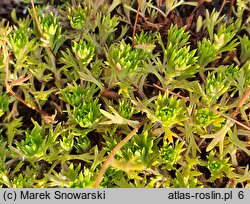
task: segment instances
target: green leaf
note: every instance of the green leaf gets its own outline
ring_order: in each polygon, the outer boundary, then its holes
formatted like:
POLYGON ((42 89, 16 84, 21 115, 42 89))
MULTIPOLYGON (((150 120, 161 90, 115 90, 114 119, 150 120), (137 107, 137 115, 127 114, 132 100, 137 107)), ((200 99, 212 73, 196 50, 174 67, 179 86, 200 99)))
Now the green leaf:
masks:
POLYGON ((127 124, 133 127, 137 126, 140 123, 137 121, 129 120, 125 118, 124 118, 120 115, 118 113, 112 106, 109 106, 109 108, 113 114, 111 114, 108 112, 102 109, 100 109, 101 113, 105 116, 111 120, 99 123, 100 124, 110 125, 111 124, 123 124, 123 125, 127 124))
POLYGON ((229 119, 228 119, 225 125, 217 132, 213 134, 202 135, 201 137, 204 138, 213 138, 213 139, 208 146, 207 145, 206 151, 210 151, 215 148, 215 147, 219 142, 219 147, 221 155, 223 152, 223 146, 224 138, 227 133, 234 124, 234 122, 233 122, 229 119))

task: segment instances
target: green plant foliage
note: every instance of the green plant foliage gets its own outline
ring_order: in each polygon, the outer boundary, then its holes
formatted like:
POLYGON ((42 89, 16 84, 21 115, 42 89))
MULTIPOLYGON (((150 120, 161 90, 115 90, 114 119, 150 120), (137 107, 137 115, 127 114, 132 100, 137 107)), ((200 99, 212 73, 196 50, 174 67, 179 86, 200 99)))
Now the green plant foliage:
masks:
POLYGON ((74 42, 74 44, 72 48, 73 52, 76 56, 77 58, 81 60, 83 64, 88 64, 92 59, 94 55, 95 49, 95 48, 91 43, 87 43, 81 40, 78 43, 74 42))
POLYGON ((218 4, 219 1, 156 1, 150 0, 135 1, 125 0, 103 1, 35 1, 35 8, 26 0, 14 2, 28 9, 28 13, 21 13, 15 8, 7 18, 0 13, 0 56, 0 188, 90 188, 94 187, 149 188, 249 187, 249 166, 247 162, 250 158, 249 142, 250 128, 249 116, 250 98, 250 42, 249 17, 250 5, 247 1, 237 0, 218 4))
POLYGON ((124 41, 119 42, 121 43, 114 44, 110 46, 109 50, 107 50, 107 62, 106 62, 112 69, 112 74, 116 75, 122 80, 123 80, 128 77, 128 73, 133 73, 138 67, 141 62, 139 61, 140 57, 138 53, 134 50, 132 50, 132 47, 124 42, 124 41))
POLYGON ((157 162, 156 160, 158 156, 159 153, 157 152, 159 151, 155 144, 157 142, 152 134, 148 130, 144 130, 141 135, 135 135, 131 142, 126 145, 125 148, 124 153, 122 156, 127 160, 131 159, 134 160, 140 164, 142 164, 147 167, 148 167, 157 162))
MULTIPOLYGON (((180 117, 178 116, 184 116, 185 111, 181 106, 181 100, 179 100, 173 97, 174 96, 169 96, 169 94, 167 92, 163 95, 159 94, 159 95, 155 103, 156 107, 155 114, 158 120, 164 123, 170 124, 181 123, 180 117)), ((182 121, 184 119, 183 117, 182 121)))
POLYGON ((59 23, 59 21, 57 17, 56 18, 52 12, 48 15, 42 14, 43 15, 39 16, 39 20, 43 34, 43 38, 41 39, 44 44, 45 48, 46 47, 50 46, 52 50, 56 53, 59 48, 63 43, 65 41, 64 37, 62 33, 62 29, 59 23))
POLYGON ((75 121, 82 127, 87 128, 85 127, 90 127, 97 123, 100 119, 99 118, 101 114, 100 109, 100 105, 97 100, 94 100, 94 101, 82 103, 82 105, 77 107, 74 107, 73 114, 74 115, 72 115, 75 121))
POLYGON ((10 42, 13 48, 14 53, 17 55, 19 55, 21 50, 28 44, 30 35, 31 35, 31 29, 27 27, 18 27, 20 28, 15 27, 14 30, 14 32, 10 39, 10 42))
POLYGON ((161 149, 161 157, 163 168, 165 168, 170 171, 170 170, 174 170, 176 169, 175 167, 178 162, 181 158, 181 153, 186 149, 184 148, 183 147, 184 143, 183 142, 175 141, 177 142, 173 145, 169 143, 166 143, 161 149))
POLYGON ((130 101, 126 100, 119 100, 119 102, 118 111, 121 116, 127 119, 130 119, 135 112, 136 111, 134 107, 130 101))
POLYGON ((218 178, 222 178, 224 174, 228 174, 229 175, 232 171, 233 169, 228 162, 229 160, 229 158, 223 158, 221 155, 219 158, 215 158, 215 151, 211 151, 208 156, 207 158, 208 160, 208 168, 211 173, 211 177, 210 177, 209 181, 213 181, 218 178))
POLYGON ((60 92, 62 95, 62 99, 64 100, 71 105, 77 107, 83 104, 85 100, 87 102, 88 102, 92 100, 92 98, 96 91, 97 91, 95 86, 87 86, 87 89, 85 86, 85 88, 79 85, 76 85, 76 83, 73 87, 71 84, 67 84, 69 85, 65 88, 60 90, 60 92))
POLYGON ((124 173, 120 170, 112 169, 114 168, 110 168, 106 171, 106 175, 105 173, 103 180, 101 184, 102 186, 108 188, 115 187, 119 187, 117 183, 120 181, 125 180, 127 180, 124 177, 124 173))
POLYGON ((208 39, 204 38, 201 42, 198 42, 198 56, 199 56, 198 60, 198 64, 203 67, 204 67, 211 62, 217 59, 218 58, 217 54, 217 50, 214 44, 208 39))
POLYGON ((250 67, 250 60, 248 60, 248 62, 247 60, 245 64, 244 64, 242 68, 244 72, 244 76, 243 80, 245 80, 246 87, 247 86, 249 86, 250 82, 250 71, 249 73, 250 67))
POLYGON ((33 184, 34 178, 28 176, 26 175, 20 174, 14 178, 12 182, 13 186, 13 188, 29 188, 33 187, 33 184))
POLYGON ((206 108, 201 108, 197 110, 196 118, 195 118, 197 125, 200 125, 205 127, 210 124, 211 124, 216 121, 216 120, 219 116, 213 112, 206 108))
POLYGON ((43 145, 45 144, 46 140, 44 137, 44 131, 43 129, 38 123, 34 122, 35 126, 30 132, 28 131, 25 132, 25 139, 20 142, 16 142, 16 145, 17 147, 21 152, 24 156, 31 157, 31 158, 34 157, 39 158, 43 156, 44 156, 45 152, 44 153, 43 145))
POLYGON ((197 178, 193 177, 194 176, 188 177, 184 176, 182 173, 177 170, 176 173, 176 179, 173 179, 172 182, 172 186, 170 187, 177 188, 198 188, 202 187, 200 183, 197 178))
POLYGON ((88 137, 84 135, 79 135, 76 139, 77 143, 76 141, 75 147, 77 150, 77 152, 82 153, 80 152, 85 152, 90 149, 91 145, 91 143, 88 137))
POLYGON ((1 132, 3 131, 1 129, 0 134, 0 143, 1 141, 0 146, 1 153, 0 157, 1 161, 0 159, 0 173, 2 180, 1 178, 1 182, 3 182, 5 178, 7 172, 7 168, 5 164, 7 157, 7 155, 8 157, 10 153, 6 147, 7 142, 5 141, 4 140, 1 132))
POLYGON ((90 187, 93 181, 92 179, 93 175, 90 171, 90 170, 85 167, 84 168, 82 171, 80 171, 81 167, 81 165, 78 165, 74 170, 74 167, 72 163, 71 163, 69 167, 68 166, 68 171, 62 172, 63 175, 70 179, 69 186, 67 187, 76 188, 83 188, 90 187))
POLYGON ((117 16, 111 17, 110 13, 108 14, 103 16, 99 24, 98 23, 98 28, 100 33, 99 38, 100 36, 100 41, 101 45, 105 43, 107 43, 109 45, 114 39, 114 32, 118 29, 116 28, 119 23, 117 16))
POLYGON ((121 81, 125 81, 129 83, 136 83, 140 78, 142 72, 143 74, 146 70, 143 69, 143 65, 144 61, 146 61, 148 56, 153 52, 155 37, 147 33, 141 32, 140 35, 136 35, 135 39, 135 43, 141 43, 143 44, 136 45, 136 49, 133 49, 131 45, 127 44, 122 40, 118 43, 112 44, 106 52, 107 61, 105 62, 111 69, 106 72, 112 76, 109 76, 107 80, 112 82, 117 80, 121 81), (143 42, 140 38, 144 37, 143 42), (148 41, 151 40, 151 43, 148 41))
POLYGON ((82 30, 86 23, 88 15, 87 8, 88 7, 83 8, 79 6, 76 8, 69 8, 69 11, 70 15, 68 15, 68 19, 70 20, 70 24, 72 28, 79 30, 82 30))
POLYGON ((9 105, 8 98, 6 94, 1 94, 0 99, 0 118, 8 109, 9 105))
POLYGON ((169 128, 175 124, 183 125, 181 124, 185 120, 186 120, 185 114, 186 110, 182 107, 181 100, 178 99, 172 96, 170 96, 167 92, 163 95, 159 94, 159 95, 155 103, 155 117, 157 118, 152 118, 153 121, 158 121, 161 123, 165 130, 165 138, 167 138, 170 142, 174 142, 172 136, 176 136, 176 134, 172 132, 169 128))
POLYGON ((74 143, 73 138, 69 136, 70 137, 63 137, 61 141, 60 142, 61 147, 66 151, 71 151, 73 147, 74 143))
POLYGON ((240 37, 241 53, 240 58, 243 63, 250 59, 250 40, 248 36, 246 35, 244 35, 241 39, 240 37))
POLYGON ((229 86, 229 85, 226 79, 225 80, 225 76, 221 73, 215 74, 211 74, 209 72, 206 81, 206 94, 207 98, 206 99, 208 102, 208 104, 212 104, 224 93, 228 90, 229 86))
POLYGON ((165 48, 164 55, 166 56, 165 60, 167 63, 167 72, 170 76, 174 77, 178 76, 182 76, 188 77, 189 75, 192 76, 198 71, 198 67, 196 63, 197 59, 197 57, 195 57, 196 50, 191 50, 190 52, 190 46, 187 46, 189 38, 189 34, 185 31, 185 27, 180 28, 179 30, 177 26, 173 26, 169 29, 168 34, 168 43, 166 49, 165 48))

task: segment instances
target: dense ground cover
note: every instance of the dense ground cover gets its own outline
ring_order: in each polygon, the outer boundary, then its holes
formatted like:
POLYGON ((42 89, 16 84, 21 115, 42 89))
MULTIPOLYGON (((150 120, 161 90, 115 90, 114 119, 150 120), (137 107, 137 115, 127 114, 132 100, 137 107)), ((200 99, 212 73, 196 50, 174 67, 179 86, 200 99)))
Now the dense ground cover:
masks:
POLYGON ((250 91, 250 2, 246 0, 215 1, 207 0, 193 1, 173 0, 169 1, 121 0, 105 1, 99 0, 73 1, 36 1, 34 6, 28 1, 3 1, 0 9, 0 181, 1 187, 168 187, 249 187, 250 183, 250 139, 249 99, 250 91), (8 3, 8 9, 4 9, 3 2, 8 3))

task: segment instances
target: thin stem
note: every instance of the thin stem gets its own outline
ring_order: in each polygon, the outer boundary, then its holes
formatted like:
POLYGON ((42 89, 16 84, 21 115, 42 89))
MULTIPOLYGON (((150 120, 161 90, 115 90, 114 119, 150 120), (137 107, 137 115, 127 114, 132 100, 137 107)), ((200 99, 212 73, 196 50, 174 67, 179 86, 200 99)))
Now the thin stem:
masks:
POLYGON ((248 98, 249 98, 250 94, 250 86, 245 92, 243 96, 241 98, 239 103, 234 112, 232 116, 232 118, 235 118, 237 115, 240 109, 248 98))
POLYGON ((139 0, 138 5, 136 16, 133 28, 132 41, 132 48, 134 48, 135 44, 134 46, 134 41, 136 29, 138 19, 140 7, 141 7, 142 0, 139 0))
MULTIPOLYGON (((10 88, 10 86, 8 82, 9 78, 9 56, 8 51, 6 46, 6 42, 3 42, 2 47, 4 57, 3 62, 5 66, 5 83, 6 91, 9 92, 10 88)), ((6 35, 5 37, 7 37, 6 35)))
POLYGON ((108 167, 112 161, 116 153, 131 139, 136 133, 142 124, 140 124, 134 128, 122 141, 120 141, 112 151, 108 157, 107 159, 102 166, 93 186, 94 188, 98 188, 108 167))
POLYGON ((22 103, 29 108, 30 108, 40 113, 40 114, 47 115, 49 115, 44 111, 37 108, 37 107, 30 104, 17 95, 16 94, 12 89, 9 89, 9 93, 12 95, 22 103))
POLYGON ((219 13, 221 13, 224 7, 227 2, 227 0, 223 0, 222 4, 220 8, 219 13))
POLYGON ((42 38, 43 36, 43 32, 38 19, 35 8, 34 1, 35 0, 31 0, 32 7, 34 16, 36 23, 39 33, 41 36, 42 38))
MULTIPOLYGON (((26 106, 34 110, 35 110, 41 114, 45 115, 49 115, 47 113, 41 110, 35 106, 32 105, 27 102, 17 95, 16 94, 12 89, 12 83, 13 82, 9 83, 10 70, 9 72, 9 55, 8 50, 6 46, 6 41, 3 41, 2 46, 3 54, 4 58, 3 61, 5 69, 5 82, 6 92, 11 94, 12 95, 18 100, 26 106)), ((6 37, 8 36, 3 36, 6 37)))

